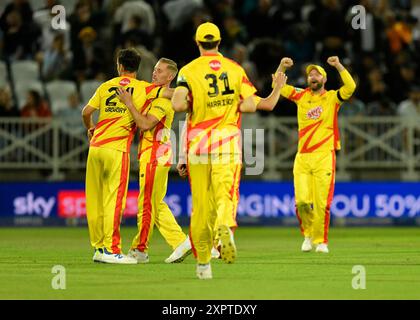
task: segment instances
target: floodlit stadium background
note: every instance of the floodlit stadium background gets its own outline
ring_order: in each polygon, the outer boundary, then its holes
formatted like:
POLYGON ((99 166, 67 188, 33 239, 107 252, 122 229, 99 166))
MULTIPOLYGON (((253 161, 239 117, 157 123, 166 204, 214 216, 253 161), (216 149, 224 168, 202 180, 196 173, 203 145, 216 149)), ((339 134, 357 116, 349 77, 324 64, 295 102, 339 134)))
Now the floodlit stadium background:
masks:
MULTIPOLYGON (((88 145, 80 114, 81 109, 101 82, 115 75, 114 53, 120 48, 135 46, 141 51, 143 59, 138 78, 150 81, 153 67, 159 57, 167 57, 177 61, 179 68, 199 55, 193 39, 195 29, 202 22, 212 20, 222 31, 221 53, 243 65, 262 97, 270 93, 271 75, 285 55, 294 59, 295 65, 288 73, 289 84, 305 87, 304 67, 311 61, 324 65, 328 74, 327 89, 337 89, 340 84, 336 71, 325 63, 328 56, 338 55, 355 78, 358 86, 354 97, 343 105, 339 114, 342 149, 337 156, 337 182, 331 225, 366 224, 418 224, 420 220, 420 64, 420 1, 306 1, 268 0, 218 1, 214 0, 138 1, 61 1, 65 9, 65 29, 54 29, 51 22, 58 17, 51 11, 60 1, 30 0, 9 0, 0 2, 0 225, 83 224, 85 211, 83 184, 88 145)), ((243 128, 253 129, 253 139, 244 141, 244 147, 253 150, 246 167, 263 166, 263 174, 242 176, 239 224, 298 224, 294 214, 292 175, 292 166, 297 143, 296 106, 282 99, 273 112, 243 116, 243 128), (257 135, 255 129, 264 129, 264 135, 257 135)), ((188 224, 190 208, 189 186, 172 171, 166 200, 181 223, 188 224)), ((136 143, 132 147, 132 170, 126 217, 136 217, 136 143)), ((178 113, 173 124, 174 133, 178 136, 179 123, 185 116, 178 113)))

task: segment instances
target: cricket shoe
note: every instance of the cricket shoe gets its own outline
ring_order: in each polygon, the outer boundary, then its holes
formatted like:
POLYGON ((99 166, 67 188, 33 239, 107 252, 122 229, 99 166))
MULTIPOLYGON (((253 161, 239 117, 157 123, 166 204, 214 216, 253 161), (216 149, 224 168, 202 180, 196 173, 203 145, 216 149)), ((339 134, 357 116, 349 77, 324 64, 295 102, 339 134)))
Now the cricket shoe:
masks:
POLYGON ((128 253, 128 257, 129 257, 136 260, 136 262, 140 264, 144 264, 149 263, 149 257, 147 253, 139 251, 136 247, 136 249, 130 249, 128 253))
POLYGON ((316 252, 319 253, 329 253, 329 250, 327 244, 323 243, 319 244, 318 244, 316 248, 316 252))
POLYGON ((183 261, 186 257, 192 253, 192 248, 191 244, 190 239, 188 236, 185 241, 181 243, 165 261, 165 263, 179 263, 183 261))
POLYGON ((234 240, 233 233, 230 228, 226 225, 221 225, 218 229, 218 238, 220 239, 221 245, 220 253, 223 261, 229 264, 234 262, 235 261, 237 252, 234 240))
POLYGON ((196 273, 197 277, 201 280, 205 280, 212 279, 212 274, 211 265, 209 264, 197 264, 196 273))
POLYGON ((103 257, 103 249, 101 248, 96 249, 96 247, 94 253, 93 258, 93 262, 99 263, 104 261, 102 261, 103 257))
POLYGON ((128 256, 121 254, 114 254, 106 250, 108 249, 104 248, 101 262, 113 264, 137 264, 137 260, 128 256))
POLYGON ((313 249, 312 244, 312 238, 308 237, 305 237, 303 244, 302 242, 301 251, 304 252, 309 252, 313 249))

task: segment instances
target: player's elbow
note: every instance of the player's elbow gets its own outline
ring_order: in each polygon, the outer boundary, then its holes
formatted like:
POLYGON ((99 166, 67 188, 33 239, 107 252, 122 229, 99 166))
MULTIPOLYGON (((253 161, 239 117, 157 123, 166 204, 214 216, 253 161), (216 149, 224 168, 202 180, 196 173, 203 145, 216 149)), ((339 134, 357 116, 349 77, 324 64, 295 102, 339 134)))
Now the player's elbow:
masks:
POLYGON ((352 79, 353 80, 348 83, 348 90, 351 96, 355 91, 356 89, 356 84, 354 80, 352 79))
POLYGON ((186 105, 185 101, 180 101, 176 99, 172 99, 172 107, 175 112, 181 112, 186 111, 187 108, 186 105))
POLYGON ((253 98, 254 97, 249 97, 245 99, 244 99, 240 105, 239 108, 240 111, 244 113, 252 113, 256 111, 257 110, 257 106, 254 101, 253 98))
POLYGON ((82 110, 82 117, 89 117, 92 113, 89 107, 86 105, 82 110))

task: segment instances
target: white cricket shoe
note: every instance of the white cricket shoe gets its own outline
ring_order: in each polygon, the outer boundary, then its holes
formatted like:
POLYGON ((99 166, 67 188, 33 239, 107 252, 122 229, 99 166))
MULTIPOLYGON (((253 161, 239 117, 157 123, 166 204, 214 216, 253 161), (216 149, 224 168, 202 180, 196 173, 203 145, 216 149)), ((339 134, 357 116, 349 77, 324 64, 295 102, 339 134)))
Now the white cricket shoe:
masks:
POLYGON ((323 243, 319 244, 318 244, 316 248, 316 252, 319 253, 329 253, 329 250, 327 244, 323 243))
POLYGON ((221 247, 220 252, 222 260, 229 264, 234 262, 235 261, 237 252, 234 240, 233 232, 231 230, 227 225, 221 225, 218 229, 218 236, 220 240, 221 244, 221 247))
POLYGON ((197 277, 201 280, 205 280, 212 279, 212 274, 211 265, 209 264, 197 264, 196 273, 197 277))
POLYGON ((213 247, 211 251, 211 258, 214 259, 218 259, 220 257, 220 253, 218 249, 214 247, 213 247))
POLYGON ((104 261, 102 261, 103 257, 103 249, 101 248, 97 249, 95 249, 95 251, 92 260, 93 258, 93 262, 99 263, 104 261))
POLYGON ((145 264, 149 262, 149 257, 147 253, 139 251, 136 247, 136 249, 130 249, 128 253, 128 257, 135 259, 137 263, 141 264, 145 264))
POLYGON ((312 238, 306 237, 305 236, 304 242, 303 242, 301 247, 301 251, 305 252, 309 252, 311 251, 313 247, 312 246, 312 238))
POLYGON ((179 263, 183 261, 186 257, 192 253, 192 248, 191 244, 190 239, 188 236, 185 241, 181 243, 165 261, 165 263, 179 263))
POLYGON ((114 254, 110 252, 107 251, 107 249, 104 249, 101 262, 113 264, 137 264, 137 260, 125 255, 121 254, 114 254))

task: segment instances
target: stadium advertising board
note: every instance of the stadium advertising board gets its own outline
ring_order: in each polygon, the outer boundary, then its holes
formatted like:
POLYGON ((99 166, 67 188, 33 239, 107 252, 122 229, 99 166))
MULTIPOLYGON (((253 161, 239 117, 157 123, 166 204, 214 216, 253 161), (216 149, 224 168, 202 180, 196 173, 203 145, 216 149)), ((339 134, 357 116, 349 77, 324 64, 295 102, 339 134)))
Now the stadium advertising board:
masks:
MULTIPOLYGON (((332 218, 415 218, 420 217, 420 183, 337 183, 334 199, 331 208, 332 218)), ((58 218, 77 218, 86 216, 85 196, 83 183, 4 183, 0 185, 0 217, 38 217, 43 219, 58 218)), ((240 192, 241 196, 238 208, 238 218, 248 220, 292 218, 295 214, 294 209, 293 184, 289 183, 251 182, 242 182, 240 192)), ((191 198, 188 184, 183 182, 174 182, 169 184, 166 200, 169 206, 176 217, 187 217, 191 209, 191 198)), ((136 183, 131 183, 129 189, 126 209, 124 214, 125 218, 135 218, 137 213, 137 198, 136 183)))

